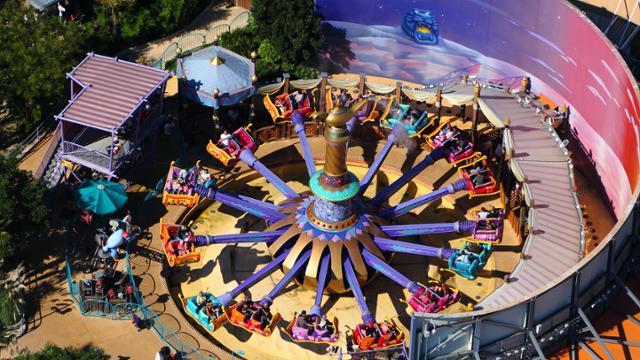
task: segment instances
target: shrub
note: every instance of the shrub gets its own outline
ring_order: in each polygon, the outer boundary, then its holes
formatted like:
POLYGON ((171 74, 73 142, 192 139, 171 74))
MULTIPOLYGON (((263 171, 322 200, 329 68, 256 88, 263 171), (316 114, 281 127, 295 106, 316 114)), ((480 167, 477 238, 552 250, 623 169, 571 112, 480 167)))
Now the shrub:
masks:
POLYGON ((108 360, 110 357, 101 349, 91 345, 80 348, 74 348, 68 347, 64 349, 52 344, 47 344, 41 351, 34 353, 29 353, 17 355, 13 360, 108 360))

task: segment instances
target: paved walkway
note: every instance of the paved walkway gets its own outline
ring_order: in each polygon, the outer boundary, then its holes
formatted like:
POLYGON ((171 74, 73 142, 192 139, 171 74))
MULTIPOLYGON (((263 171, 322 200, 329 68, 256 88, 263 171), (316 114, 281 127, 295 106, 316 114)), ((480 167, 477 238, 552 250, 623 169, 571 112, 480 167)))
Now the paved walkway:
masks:
POLYGON ((228 7, 226 1, 217 0, 213 0, 194 21, 179 32, 162 39, 152 42, 136 48, 127 53, 127 57, 137 58, 139 63, 152 64, 159 59, 162 53, 171 43, 175 42, 181 37, 187 36, 191 34, 201 34, 219 25, 227 24, 239 14, 247 10, 236 6, 228 7))

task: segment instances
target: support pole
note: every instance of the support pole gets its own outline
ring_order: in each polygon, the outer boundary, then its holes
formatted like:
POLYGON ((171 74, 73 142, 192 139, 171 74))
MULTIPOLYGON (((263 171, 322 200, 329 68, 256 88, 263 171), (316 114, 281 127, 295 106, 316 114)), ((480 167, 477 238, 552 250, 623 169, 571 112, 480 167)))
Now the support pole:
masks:
POLYGON ((476 82, 474 86, 474 93, 472 109, 472 126, 471 130, 472 148, 475 151, 477 147, 477 142, 478 138, 477 133, 478 124, 479 110, 479 101, 481 89, 480 84, 476 82))
POLYGON ((403 82, 397 82, 396 84, 395 95, 395 99, 397 104, 400 104, 401 102, 401 98, 403 82))
POLYGON ((283 88, 284 87, 283 91, 286 95, 287 94, 289 93, 290 81, 290 74, 288 73, 283 73, 284 84, 283 88))
POLYGON ((439 87, 436 91, 436 99, 435 106, 437 110, 437 115, 435 127, 439 126, 440 121, 441 117, 442 103, 442 87, 439 87))
POLYGON ((600 345, 605 353, 606 356, 608 360, 613 360, 614 358, 612 354, 605 344, 601 339, 598 333, 592 325, 588 318, 584 313, 580 307, 577 307, 577 310, 578 314, 589 330, 595 339, 600 345))
POLYGON ((326 72, 322 72, 320 75, 320 79, 321 79, 319 87, 320 87, 319 94, 319 98, 318 100, 319 104, 318 108, 320 112, 325 112, 329 109, 326 109, 326 94, 327 80, 328 76, 326 72))
POLYGON ((364 96, 365 85, 366 79, 366 74, 364 73, 360 73, 360 77, 359 79, 360 81, 358 87, 359 93, 362 95, 360 96, 364 96))

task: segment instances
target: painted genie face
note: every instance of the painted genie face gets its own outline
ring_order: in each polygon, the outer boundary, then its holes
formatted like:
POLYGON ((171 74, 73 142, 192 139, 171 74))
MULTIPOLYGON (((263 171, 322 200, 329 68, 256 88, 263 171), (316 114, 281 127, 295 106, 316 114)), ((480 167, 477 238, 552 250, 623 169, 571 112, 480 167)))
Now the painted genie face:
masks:
POLYGON ((414 9, 405 16, 402 26, 403 30, 419 44, 434 45, 438 43, 439 27, 430 11, 414 9))

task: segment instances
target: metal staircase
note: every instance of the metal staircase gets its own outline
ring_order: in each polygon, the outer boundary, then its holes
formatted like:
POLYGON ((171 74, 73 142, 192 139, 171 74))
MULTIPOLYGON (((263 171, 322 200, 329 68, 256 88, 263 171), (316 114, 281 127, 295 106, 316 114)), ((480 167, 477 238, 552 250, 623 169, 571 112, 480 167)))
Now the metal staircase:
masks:
POLYGON ((43 185, 50 189, 54 188, 60 181, 65 173, 66 168, 62 165, 60 155, 62 152, 61 125, 60 123, 52 135, 47 151, 45 153, 39 166, 33 174, 34 178, 39 179, 43 185))

